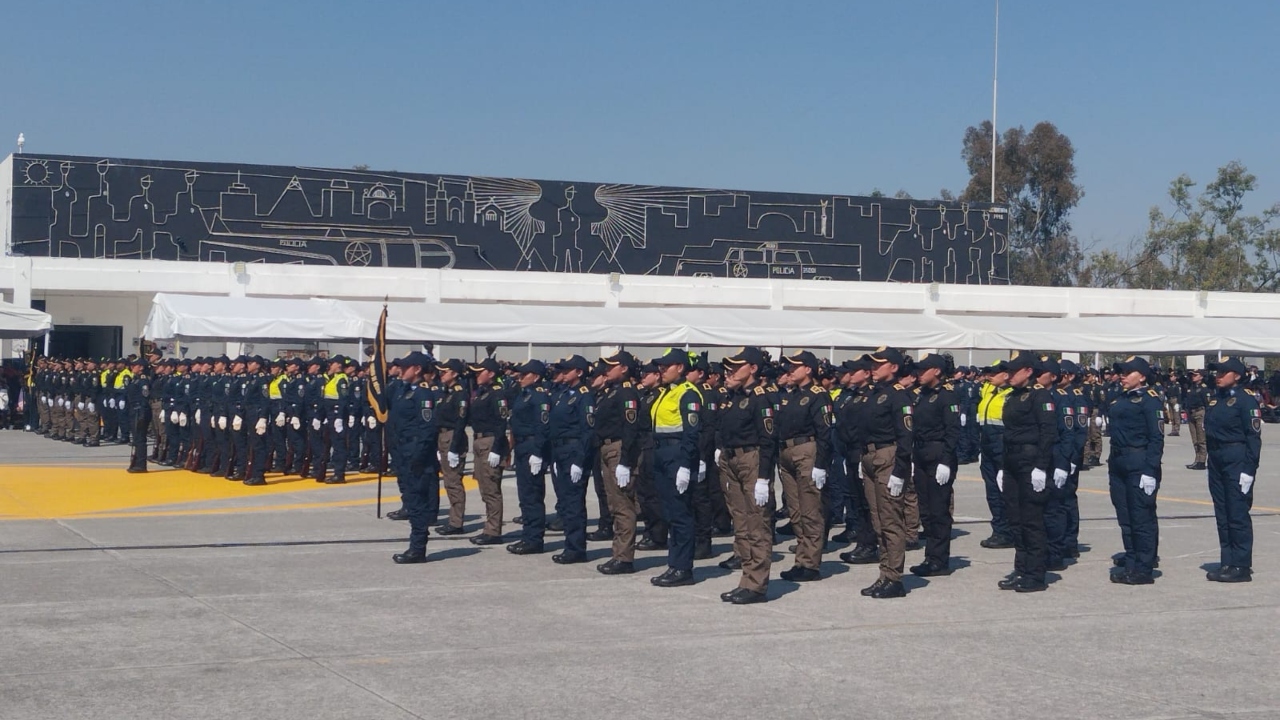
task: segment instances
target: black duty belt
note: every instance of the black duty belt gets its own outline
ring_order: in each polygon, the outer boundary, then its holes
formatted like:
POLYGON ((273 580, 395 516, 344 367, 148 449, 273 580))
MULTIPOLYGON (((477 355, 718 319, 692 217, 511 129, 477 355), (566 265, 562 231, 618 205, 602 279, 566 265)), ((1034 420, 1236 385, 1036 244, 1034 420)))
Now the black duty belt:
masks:
POLYGON ((482 439, 494 437, 498 434, 497 433, 489 432, 478 432, 474 434, 474 439, 482 439))
POLYGON ((867 443, 865 447, 867 451, 872 452, 894 446, 897 444, 893 442, 889 442, 885 443, 867 443))
POLYGON ((803 444, 814 441, 816 439, 811 435, 804 436, 799 436, 783 441, 783 447, 788 449, 803 444))
POLYGON ((622 438, 603 438, 599 441, 603 444, 606 443, 621 442, 622 438))
POLYGON ((759 452, 759 446, 754 445, 750 446, 728 447, 723 450, 722 455, 730 457, 733 457, 750 452, 759 452))

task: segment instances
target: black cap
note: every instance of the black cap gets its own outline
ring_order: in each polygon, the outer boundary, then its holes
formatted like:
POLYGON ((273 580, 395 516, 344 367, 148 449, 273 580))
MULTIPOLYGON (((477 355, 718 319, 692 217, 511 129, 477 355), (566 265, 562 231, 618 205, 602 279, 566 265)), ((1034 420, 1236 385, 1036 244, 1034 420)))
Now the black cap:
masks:
POLYGON ((682 365, 688 367, 689 363, 689 357, 686 352, 674 349, 671 349, 661 356, 652 360, 653 364, 659 366, 682 365))
POLYGON ((732 356, 724 358, 722 362, 724 366, 736 366, 744 364, 751 364, 762 368, 766 363, 765 357, 762 351, 758 347, 750 346, 742 348, 732 356))
POLYGON ((1074 362, 1063 358, 1059 363, 1061 374, 1066 375, 1078 375, 1082 372, 1080 366, 1074 362))
POLYGON ((608 357, 600 359, 602 364, 610 366, 624 365, 630 369, 633 369, 637 362, 634 356, 630 353, 624 350, 621 350, 608 357))
POLYGON ((450 370, 459 374, 466 374, 466 365, 462 360, 455 358, 451 358, 444 362, 439 364, 439 368, 450 370))
POLYGON ((1038 360, 1035 366, 1036 373, 1050 373, 1057 376, 1062 374, 1061 364, 1058 361, 1046 356, 1042 356, 1038 360))
POLYGON ((585 374, 590 371, 590 364, 585 358, 580 355, 575 354, 565 358, 561 359, 554 364, 555 369, 561 371, 575 369, 580 371, 585 374))
POLYGON ((1208 369, 1217 372, 1233 372, 1243 376, 1248 371, 1243 361, 1239 357, 1221 356, 1218 359, 1208 364, 1208 369))
POLYGON ((1146 359, 1136 356, 1130 356, 1123 361, 1119 362, 1113 364, 1113 371, 1122 374, 1128 374, 1135 371, 1141 372, 1145 375, 1150 375, 1151 371, 1151 367, 1146 359))
POLYGON ((868 356, 871 361, 876 364, 884 363, 888 363, 900 366, 904 364, 906 358, 902 352, 898 349, 886 346, 882 346, 868 356))
POLYGON ((325 360, 319 356, 315 356, 307 360, 306 365, 309 366, 314 365, 318 366, 322 366, 325 364, 325 360))
POLYGON ((546 366, 542 361, 535 359, 531 359, 526 362, 515 367, 514 372, 521 374, 532 373, 541 376, 546 375, 546 366))
POLYGON ((642 375, 661 372, 657 363, 651 361, 641 366, 639 370, 639 374, 642 375))
POLYGON ((433 369, 436 363, 430 356, 420 351, 414 351, 399 360, 400 367, 418 366, 426 370, 433 369))
POLYGON ((1038 362, 1038 358, 1030 352, 1021 350, 1014 350, 1009 359, 1000 363, 1001 369, 1012 373, 1023 369, 1030 368, 1034 369, 1038 362))
POLYGON ((931 353, 917 361, 915 365, 918 371, 922 371, 930 369, 937 369, 941 371, 945 371, 949 363, 947 357, 935 353, 931 353))
POLYGON ((479 362, 467 365, 467 369, 475 373, 487 370, 496 374, 501 372, 501 368, 495 359, 488 357, 479 362))
POLYGON ((819 366, 819 360, 812 352, 805 350, 789 356, 784 356, 783 363, 791 365, 804 365, 816 371, 819 366))
POLYGON ((711 362, 708 364, 708 368, 707 372, 711 374, 724 375, 724 369, 722 363, 718 362, 711 362))
POLYGON ((874 367, 875 363, 871 360, 869 355, 865 354, 855 359, 846 360, 840 365, 842 373, 850 373, 860 371, 871 371, 874 367))
POLYGON ((335 355, 330 357, 325 360, 325 364, 330 365, 336 363, 340 365, 344 364, 346 362, 346 358, 341 355, 335 355))
POLYGON ((286 367, 290 365, 301 365, 301 359, 295 356, 288 358, 283 362, 286 367))

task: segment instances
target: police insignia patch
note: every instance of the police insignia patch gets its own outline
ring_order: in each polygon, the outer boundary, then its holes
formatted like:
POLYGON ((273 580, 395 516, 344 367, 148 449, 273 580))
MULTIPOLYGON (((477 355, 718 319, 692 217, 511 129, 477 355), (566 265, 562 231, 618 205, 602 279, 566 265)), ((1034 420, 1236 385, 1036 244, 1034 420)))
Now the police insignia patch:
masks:
POLYGON ((772 418, 765 418, 763 422, 766 432, 773 435, 774 429, 774 422, 772 418))
POLYGON ((907 416, 903 418, 903 423, 907 430, 912 430, 912 416, 907 416))
POLYGON ((1237 400, 1237 398, 1233 396, 1226 401, 1227 406, 1229 407, 1234 406, 1237 400))
POLYGON ((687 416, 687 420, 690 426, 696 426, 698 423, 698 418, 699 416, 695 413, 691 413, 687 416))
POLYGON ((1261 430, 1261 422, 1262 422, 1260 418, 1254 418, 1252 421, 1252 428, 1254 432, 1260 434, 1261 430))
POLYGON ((429 422, 432 420, 433 414, 432 410, 428 408, 423 408, 421 411, 421 416, 425 422, 429 422))
POLYGON ((541 417, 540 419, 541 423, 546 424, 549 422, 549 413, 545 411, 541 413, 541 417))
POLYGON ((806 396, 801 398, 800 403, 801 406, 805 406, 809 403, 810 399, 808 396, 806 396))
POLYGON ((876 398, 876 404, 882 404, 888 401, 888 396, 884 394, 881 395, 876 398))
POLYGON ((631 423, 635 423, 637 418, 636 410, 632 409, 629 409, 625 411, 626 422, 631 423))
POLYGON ((594 427, 595 422, 594 413, 589 413, 586 418, 587 425, 590 427, 594 427))
POLYGON ((747 409, 749 405, 749 398, 744 398, 738 402, 738 407, 741 409, 747 409))
POLYGON ((1072 415, 1068 415, 1064 417, 1065 426, 1069 429, 1072 429, 1074 426, 1074 419, 1072 415))
POLYGON ((938 395, 934 394, 936 395, 931 395, 928 402, 931 403, 935 403, 938 399, 938 395))

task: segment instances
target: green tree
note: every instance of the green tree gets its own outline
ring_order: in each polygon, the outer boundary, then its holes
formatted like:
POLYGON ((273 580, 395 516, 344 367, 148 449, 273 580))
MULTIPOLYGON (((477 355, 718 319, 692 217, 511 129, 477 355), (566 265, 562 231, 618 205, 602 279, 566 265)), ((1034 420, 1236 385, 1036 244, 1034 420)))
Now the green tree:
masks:
MULTIPOLYGON (((995 201, 1009 207, 1010 276, 1017 284, 1064 286, 1077 284, 1085 257, 1071 229, 1069 215, 1084 196, 1084 190, 1077 184, 1073 144, 1050 122, 1039 122, 1028 132, 1022 126, 1010 128, 1000 137, 996 149, 995 201)), ((970 180, 960 199, 969 201, 990 201, 993 128, 988 120, 965 131, 962 155, 970 173, 970 180)))
POLYGON ((1280 202, 1253 216, 1244 212, 1247 197, 1257 189, 1257 179, 1240 161, 1233 161, 1219 168, 1216 178, 1197 195, 1195 182, 1185 173, 1169 183, 1168 208, 1154 207, 1149 211, 1149 227, 1144 237, 1125 252, 1107 251, 1092 256, 1088 264, 1095 285, 1153 289, 1273 292, 1280 288, 1280 228, 1276 228, 1280 212, 1280 202))

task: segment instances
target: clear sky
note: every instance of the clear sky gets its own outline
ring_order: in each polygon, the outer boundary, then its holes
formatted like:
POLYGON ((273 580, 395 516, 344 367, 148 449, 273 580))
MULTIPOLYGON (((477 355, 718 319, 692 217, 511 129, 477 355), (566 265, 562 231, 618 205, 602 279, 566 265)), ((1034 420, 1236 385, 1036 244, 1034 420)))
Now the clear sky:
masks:
MULTIPOLYGON (((375 169, 847 194, 904 189, 919 199, 962 188, 968 179, 960 154, 963 130, 990 117, 994 0, 740 0, 306 1, 67 0, 4 5, 4 40, 0 42, 0 152, 12 151, 18 131, 26 134, 28 152, 343 167, 366 163, 375 169)), ((1278 141, 1280 1, 1003 0, 1000 21, 1000 127, 1050 120, 1072 139, 1085 197, 1073 220, 1085 244, 1122 245, 1145 229, 1148 207, 1162 202, 1168 182, 1185 171, 1203 184, 1227 160, 1243 160, 1261 179, 1257 206, 1280 200, 1280 145, 1278 141)))

